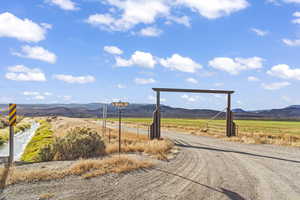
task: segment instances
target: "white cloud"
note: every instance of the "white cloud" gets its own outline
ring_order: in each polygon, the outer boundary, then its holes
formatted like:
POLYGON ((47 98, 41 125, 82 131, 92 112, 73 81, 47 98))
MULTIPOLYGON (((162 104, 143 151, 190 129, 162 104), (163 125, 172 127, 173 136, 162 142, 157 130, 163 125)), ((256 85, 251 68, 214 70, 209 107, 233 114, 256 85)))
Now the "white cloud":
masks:
POLYGON ((285 64, 281 64, 272 67, 271 70, 267 71, 267 74, 273 76, 285 79, 289 79, 300 80, 300 68, 296 69, 291 69, 290 66, 289 66, 285 64))
POLYGON ((277 90, 288 86, 291 84, 288 82, 273 82, 275 83, 265 84, 267 83, 262 83, 262 87, 267 90, 277 90))
POLYGON ((193 78, 187 78, 186 81, 193 84, 198 84, 198 80, 197 80, 193 78))
POLYGON ((195 102, 199 100, 201 98, 199 96, 193 95, 195 96, 190 96, 186 94, 185 94, 181 96, 181 98, 187 100, 189 102, 195 102))
POLYGON ((288 3, 300 3, 300 0, 283 0, 283 2, 288 3))
POLYGON ((8 37, 15 38, 21 41, 30 42, 38 42, 45 39, 46 31, 47 27, 46 29, 43 25, 40 25, 28 19, 21 19, 8 12, 7 12, 0 14, 0 37, 8 37))
POLYGON ((124 59, 120 57, 116 57, 116 66, 119 67, 123 67, 136 66, 148 68, 154 68, 156 63, 156 61, 152 55, 153 54, 145 52, 137 51, 131 56, 132 57, 128 60, 124 59))
POLYGON ((40 69, 36 68, 29 68, 25 66, 21 65, 15 65, 17 66, 8 67, 8 71, 10 71, 5 74, 6 79, 17 81, 40 81, 38 82, 46 81, 46 79, 45 75, 40 69))
MULTIPOLYGON (((156 102, 156 97, 152 95, 149 95, 148 97, 148 101, 149 100, 152 102, 156 102)), ((160 102, 165 102, 168 100, 165 98, 160 98, 160 102)))
POLYGON ((224 86, 224 83, 220 82, 216 83, 215 82, 214 86, 219 87, 224 86))
POLYGON ((176 70, 189 73, 193 73, 196 72, 197 69, 201 69, 202 67, 202 66, 188 57, 184 57, 178 54, 173 54, 172 57, 164 59, 160 59, 160 64, 163 66, 172 70, 176 70))
POLYGON ((171 24, 173 22, 184 25, 187 27, 190 27, 191 25, 190 18, 187 16, 178 17, 174 16, 169 16, 167 19, 169 20, 165 23, 167 24, 171 24))
POLYGON ((259 81, 261 80, 254 76, 250 76, 246 79, 249 81, 254 82, 259 81))
POLYGON ((104 47, 104 51, 105 51, 110 54, 116 55, 120 55, 123 54, 123 51, 117 47, 115 46, 106 46, 104 47))
POLYGON ((258 35, 259 36, 265 36, 269 34, 269 32, 267 31, 255 28, 252 28, 251 31, 252 31, 258 35))
POLYGON ((163 18, 168 25, 173 22, 187 26, 190 26, 190 19, 186 16, 177 17, 172 14, 181 9, 189 8, 193 11, 197 11, 200 15, 209 19, 213 19, 229 15, 232 13, 239 11, 248 7, 249 3, 245 0, 212 0, 208 1, 198 0, 175 0, 177 1, 166 0, 102 0, 103 4, 111 6, 109 12, 90 15, 86 21, 88 23, 92 25, 97 26, 105 30, 118 31, 126 31, 140 24, 147 25, 154 24, 158 18, 163 18))
POLYGON ((95 82, 96 79, 92 76, 88 75, 89 76, 76 76, 61 74, 56 74, 58 75, 54 75, 54 77, 55 79, 63 81, 69 83, 77 83, 82 84, 95 82))
POLYGON ((116 87, 120 89, 122 89, 126 88, 126 85, 121 84, 117 84, 117 86, 116 87))
POLYGON ((156 37, 160 35, 161 35, 162 32, 163 31, 155 27, 146 27, 148 28, 144 28, 140 30, 138 34, 143 36, 152 37, 156 37))
POLYGON ((300 24, 300 18, 299 18, 292 20, 292 23, 299 24, 300 24))
POLYGON ((24 91, 23 94, 23 95, 28 96, 36 96, 40 94, 39 92, 28 91, 24 91))
POLYGON ((293 15, 295 17, 300 17, 300 12, 294 12, 293 15))
POLYGON ((48 0, 48 2, 51 2, 49 3, 54 4, 60 7, 61 9, 66 10, 78 10, 78 8, 77 8, 75 3, 73 1, 69 0, 48 0))
POLYGON ((47 96, 52 96, 53 94, 49 92, 44 92, 44 95, 47 96))
POLYGON ((156 81, 152 78, 145 79, 143 78, 135 78, 134 82, 137 84, 142 85, 155 83, 156 81))
POLYGON ((287 39, 282 39, 283 43, 284 43, 289 46, 300 46, 300 39, 293 40, 287 39))
POLYGON ((213 19, 229 15, 234 12, 236 12, 246 8, 250 5, 249 4, 246 0, 211 0, 207 1, 199 0, 177 0, 177 4, 185 6, 190 8, 194 11, 198 11, 200 15, 209 19, 213 19))
POLYGON ((231 74, 236 75, 240 73, 240 71, 244 70, 259 69, 263 67, 263 61, 265 60, 259 57, 243 58, 234 58, 234 59, 226 57, 217 57, 210 61, 209 60, 209 65, 214 68, 217 69, 224 71, 225 71, 231 74))
POLYGON ((41 95, 38 95, 34 97, 34 99, 39 100, 45 100, 45 97, 41 95))
POLYGON ((112 6, 117 9, 120 13, 120 17, 116 18, 112 17, 111 13, 99 14, 90 15, 86 22, 93 25, 99 26, 105 29, 116 31, 124 31, 128 30, 132 28, 138 24, 152 24, 155 22, 156 18, 164 16, 168 16, 170 12, 170 8, 166 0, 150 0, 152 1, 144 0, 127 0, 123 1, 119 0, 105 0, 104 2, 112 6))
POLYGON ((57 58, 55 54, 47 50, 42 47, 38 46, 32 46, 26 45, 21 47, 21 52, 14 52, 11 54, 21 57, 35 59, 43 61, 54 64, 56 62, 57 58))

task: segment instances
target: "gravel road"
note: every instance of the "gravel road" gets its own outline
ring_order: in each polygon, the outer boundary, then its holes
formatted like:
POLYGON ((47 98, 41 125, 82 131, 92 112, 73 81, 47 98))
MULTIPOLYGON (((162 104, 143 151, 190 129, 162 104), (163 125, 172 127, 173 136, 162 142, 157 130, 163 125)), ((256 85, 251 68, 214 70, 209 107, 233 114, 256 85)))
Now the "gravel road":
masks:
POLYGON ((300 200, 300 148, 296 148, 266 145, 252 145, 228 142, 218 139, 201 136, 196 136, 171 132, 166 132, 164 136, 172 139, 181 150, 175 159, 168 162, 159 162, 154 169, 143 171, 139 171, 118 175, 108 175, 88 180, 84 180, 77 177, 69 177, 59 181, 53 181, 30 184, 20 184, 8 187, 2 195, 8 200, 13 199, 38 199, 38 196, 44 193, 50 193, 54 195, 53 199, 76 200, 94 199, 151 200, 177 199, 206 200, 221 200, 225 199, 238 200, 254 200, 258 199, 265 200, 300 200))

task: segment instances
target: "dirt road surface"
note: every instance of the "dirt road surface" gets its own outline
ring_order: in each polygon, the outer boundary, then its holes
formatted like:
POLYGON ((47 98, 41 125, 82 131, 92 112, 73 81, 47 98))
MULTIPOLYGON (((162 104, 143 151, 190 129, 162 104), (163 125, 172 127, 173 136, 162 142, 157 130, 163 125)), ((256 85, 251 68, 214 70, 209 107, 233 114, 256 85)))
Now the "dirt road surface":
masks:
POLYGON ((153 169, 118 175, 113 174, 87 180, 76 177, 69 177, 59 181, 53 181, 30 184, 20 184, 8 187, 2 195, 7 199, 38 199, 38 196, 44 193, 49 193, 54 195, 53 199, 74 200, 99 199, 116 200, 114 199, 131 200, 165 200, 169 199, 192 200, 278 200, 300 200, 300 148, 296 148, 267 145, 253 145, 228 142, 218 139, 201 136, 173 133, 169 132, 163 135, 172 139, 181 150, 175 159, 168 162, 161 162, 153 169))

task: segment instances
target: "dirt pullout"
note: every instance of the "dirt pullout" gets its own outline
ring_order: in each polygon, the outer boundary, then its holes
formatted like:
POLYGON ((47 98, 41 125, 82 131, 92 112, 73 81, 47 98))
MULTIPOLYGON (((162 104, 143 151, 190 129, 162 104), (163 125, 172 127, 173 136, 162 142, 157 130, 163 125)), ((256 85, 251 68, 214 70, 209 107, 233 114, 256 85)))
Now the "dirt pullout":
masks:
POLYGON ((200 136, 187 135, 172 133, 163 136, 171 138, 182 149, 179 155, 174 159, 169 162, 159 162, 153 169, 142 171, 137 171, 118 175, 112 174, 86 180, 76 177, 70 177, 57 181, 52 181, 28 184, 21 184, 10 186, 5 190, 3 194, 8 199, 36 199, 45 193, 53 195, 53 199, 73 200, 98 199, 122 199, 126 200, 139 199, 152 200, 163 199, 178 199, 203 200, 207 199, 256 200, 272 199, 285 200, 293 200, 300 199, 300 148, 283 147, 267 145, 251 145, 228 142, 218 139, 200 136))

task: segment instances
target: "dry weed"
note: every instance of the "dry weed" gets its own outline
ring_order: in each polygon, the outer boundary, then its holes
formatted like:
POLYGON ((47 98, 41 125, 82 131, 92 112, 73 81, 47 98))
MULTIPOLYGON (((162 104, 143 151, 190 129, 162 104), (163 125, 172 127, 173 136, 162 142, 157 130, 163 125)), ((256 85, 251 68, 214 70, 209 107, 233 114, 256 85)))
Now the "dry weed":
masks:
MULTIPOLYGON (((9 169, 8 177, 6 183, 8 185, 24 182, 30 183, 31 182, 46 181, 65 178, 67 176, 74 175, 81 176, 84 178, 89 178, 98 176, 109 173, 121 173, 143 168, 149 168, 153 166, 153 163, 149 162, 150 161, 139 160, 123 155, 121 156, 114 156, 106 158, 99 160, 82 160, 78 161, 71 166, 67 169, 59 171, 57 171, 46 169, 38 169, 28 170, 13 168, 9 169)), ((0 172, 1 178, 5 172, 5 168, 0 168, 0 172)))

